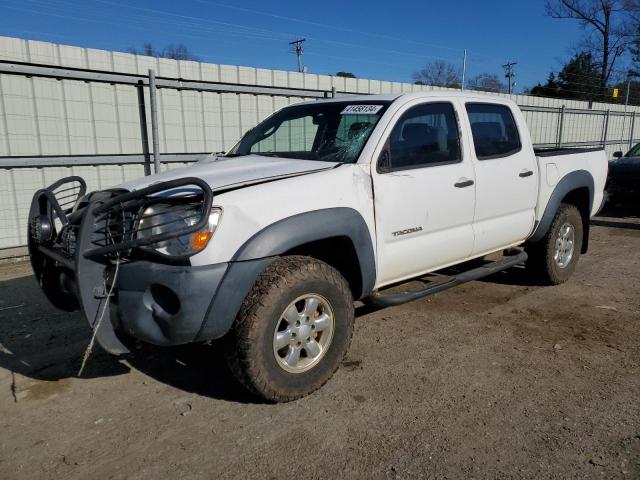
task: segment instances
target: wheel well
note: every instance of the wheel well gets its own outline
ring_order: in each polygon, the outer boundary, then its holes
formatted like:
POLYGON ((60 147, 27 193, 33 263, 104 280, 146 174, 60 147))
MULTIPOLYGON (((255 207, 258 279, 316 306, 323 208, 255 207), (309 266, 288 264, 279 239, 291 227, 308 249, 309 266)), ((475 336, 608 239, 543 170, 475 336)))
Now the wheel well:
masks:
POLYGON ((583 237, 581 249, 581 253, 586 253, 588 249, 589 229, 590 224, 591 202, 591 197, 589 189, 586 187, 582 187, 573 190, 566 194, 561 203, 571 204, 578 208, 582 218, 583 230, 583 237))
POLYGON ((359 259, 355 248, 350 238, 346 237, 333 237, 303 244, 295 247, 284 253, 283 255, 302 255, 315 258, 328 264, 340 272, 349 284, 354 299, 360 298, 363 293, 363 288, 362 273, 360 268, 359 259))

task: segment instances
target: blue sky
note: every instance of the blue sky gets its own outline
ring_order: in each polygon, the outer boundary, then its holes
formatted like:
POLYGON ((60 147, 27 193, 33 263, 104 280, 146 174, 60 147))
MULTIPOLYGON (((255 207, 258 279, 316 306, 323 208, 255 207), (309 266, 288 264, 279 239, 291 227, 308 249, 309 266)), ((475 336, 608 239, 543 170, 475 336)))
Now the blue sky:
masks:
POLYGON ((554 20, 544 16, 544 0, 508 0, 394 1, 327 0, 320 2, 283 0, 278 2, 261 0, 186 0, 179 2, 164 0, 147 1, 103 0, 3 0, 0 4, 0 35, 13 36, 95 48, 119 50, 149 42, 160 48, 170 43, 184 43, 204 61, 291 70, 297 69, 295 55, 289 53, 287 42, 299 35, 307 38, 303 60, 310 72, 328 74, 343 70, 351 71, 358 77, 410 82, 412 73, 425 63, 438 58, 461 64, 463 48, 468 48, 468 72, 470 76, 485 72, 502 74, 501 64, 516 59, 517 91, 545 80, 550 70, 558 70, 580 38, 581 30, 577 22, 554 20))

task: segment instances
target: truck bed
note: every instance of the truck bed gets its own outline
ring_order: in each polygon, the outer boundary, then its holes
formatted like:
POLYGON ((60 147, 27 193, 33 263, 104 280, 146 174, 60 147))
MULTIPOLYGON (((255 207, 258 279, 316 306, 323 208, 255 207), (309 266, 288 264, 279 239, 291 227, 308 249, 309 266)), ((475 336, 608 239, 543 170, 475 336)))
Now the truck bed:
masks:
POLYGON ((594 216, 601 206, 603 199, 603 193, 608 171, 608 162, 604 148, 553 148, 551 149, 534 149, 540 173, 539 195, 536 212, 536 220, 540 220, 556 186, 566 175, 582 171, 589 174, 593 178, 594 195, 590 215, 594 216))
POLYGON ((560 156, 565 155, 569 155, 581 153, 586 153, 604 150, 602 147, 580 147, 576 148, 566 147, 553 147, 549 148, 534 148, 534 152, 537 157, 560 156))

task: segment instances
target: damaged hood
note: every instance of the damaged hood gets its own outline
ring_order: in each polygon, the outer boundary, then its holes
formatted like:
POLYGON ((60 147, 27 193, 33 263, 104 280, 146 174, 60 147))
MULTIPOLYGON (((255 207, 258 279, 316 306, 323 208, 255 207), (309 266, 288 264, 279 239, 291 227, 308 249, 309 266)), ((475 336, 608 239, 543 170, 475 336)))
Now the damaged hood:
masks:
POLYGON ((271 157, 256 155, 248 155, 236 157, 218 157, 212 156, 186 167, 169 170, 159 174, 140 178, 117 186, 130 191, 137 190, 161 182, 188 177, 194 177, 199 178, 207 182, 213 191, 229 188, 240 187, 271 180, 331 169, 340 163, 271 157))

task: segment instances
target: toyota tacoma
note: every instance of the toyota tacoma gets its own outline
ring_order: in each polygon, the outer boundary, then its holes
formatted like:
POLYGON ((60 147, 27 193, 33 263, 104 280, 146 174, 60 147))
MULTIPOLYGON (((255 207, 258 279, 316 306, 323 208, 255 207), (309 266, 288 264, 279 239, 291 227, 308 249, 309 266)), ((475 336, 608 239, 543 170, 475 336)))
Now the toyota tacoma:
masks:
POLYGON ((126 337, 165 346, 219 340, 232 371, 245 388, 270 401, 290 401, 320 388, 333 374, 347 352, 354 329, 354 301, 382 307, 400 304, 521 264, 540 282, 553 285, 567 281, 588 246, 590 217, 602 206, 608 163, 603 149, 534 149, 522 112, 511 100, 474 93, 430 92, 337 98, 290 105, 274 113, 245 134, 229 153, 211 156, 192 165, 135 180, 106 190, 89 192, 82 177, 67 177, 34 194, 29 217, 29 249, 34 273, 51 304, 65 311, 81 310, 101 347, 114 354, 128 353, 126 337), (454 273, 428 277, 416 290, 400 284, 453 266, 454 273), (491 254, 502 255, 492 262, 468 262, 491 254))

